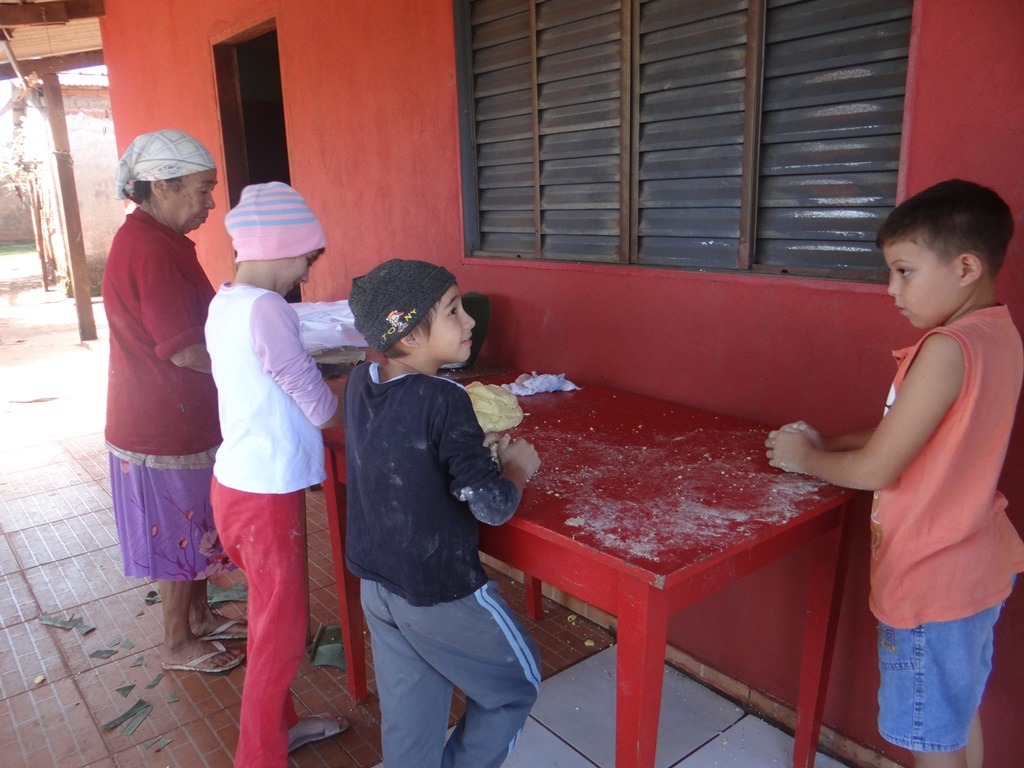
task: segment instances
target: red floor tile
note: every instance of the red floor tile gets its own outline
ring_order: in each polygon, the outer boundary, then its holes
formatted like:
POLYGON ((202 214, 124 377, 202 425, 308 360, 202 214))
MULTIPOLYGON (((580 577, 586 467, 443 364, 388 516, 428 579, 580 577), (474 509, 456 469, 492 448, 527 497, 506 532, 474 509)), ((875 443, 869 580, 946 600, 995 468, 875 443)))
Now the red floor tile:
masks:
MULTIPOLYGON (((43 467, 56 462, 66 461, 73 458, 73 454, 58 442, 47 442, 41 444, 0 451, 0 474, 4 474, 43 467)), ((9 438, 13 436, 9 429, 5 433, 5 449, 9 442, 9 438)))
POLYGON ((96 455, 102 456, 105 460, 108 454, 103 433, 98 432, 89 434, 61 439, 59 441, 62 447, 80 460, 87 456, 96 455))
MULTIPOLYGON (((63 442, 80 468, 70 468, 60 450, 35 449, 24 464, 56 458, 62 467, 49 474, 27 465, 11 470, 13 481, 0 486, 0 622, 5 629, 0 638, 0 740, 0 764, 38 768, 230 767, 238 733, 238 715, 246 671, 244 665, 223 676, 167 671, 151 690, 144 687, 161 674, 160 651, 163 634, 160 604, 146 605, 144 598, 155 586, 145 581, 124 578, 106 479, 106 459, 101 436, 90 434, 63 442), (99 727, 130 707, 141 697, 154 708, 133 734, 125 734, 123 725, 105 732, 99 727), (96 628, 87 635, 39 624, 38 612, 81 616, 96 628), (91 658, 92 651, 114 649, 118 652, 106 659, 91 658), (135 685, 126 697, 119 695, 117 687, 135 685), (171 739, 159 752, 156 738, 171 739), (39 673, 47 678, 35 685, 39 673)), ((380 763, 380 720, 368 636, 364 634, 370 700, 358 705, 348 695, 344 670, 303 663, 292 689, 300 714, 334 713, 347 719, 351 727, 338 737, 305 747, 290 757, 290 765, 299 768, 368 768, 380 763)), ((545 677, 609 645, 612 636, 548 600, 543 621, 525 621, 540 648, 545 677)), ((306 494, 311 628, 339 624, 332 555, 322 491, 306 494)), ((494 574, 500 589, 513 608, 523 615, 522 587, 503 575, 494 574)), ((222 586, 245 582, 244 574, 237 570, 214 578, 222 586)), ((245 605, 233 602, 220 607, 228 616, 240 615, 245 605)), ((458 696, 453 704, 453 717, 463 710, 458 696)))
POLYGON ((52 462, 43 467, 34 468, 5 473, 0 478, 0 495, 6 499, 15 499, 39 493, 44 493, 86 482, 93 479, 80 463, 81 462, 69 457, 66 461, 52 462))
POLYGON ((25 569, 116 546, 118 541, 113 512, 109 508, 39 525, 12 532, 9 537, 18 560, 25 569))
POLYGON ((38 768, 45 766, 83 766, 107 757, 107 751, 89 710, 80 704, 80 697, 73 681, 68 679, 39 687, 0 701, 0 755, 4 756, 4 765, 38 768))
POLYGON ((39 613, 39 607, 34 598, 27 581, 21 572, 17 572, 0 578, 0 629, 38 618, 39 613))
POLYGON ((104 448, 103 453, 89 454, 77 454, 76 459, 86 473, 91 478, 109 486, 109 455, 104 448))
POLYGON ((69 610, 75 607, 136 588, 140 581, 128 578, 123 575, 120 548, 115 545, 91 552, 26 569, 25 575, 43 611, 49 613, 69 610))
POLYGON ((13 551, 5 536, 0 536, 0 576, 8 575, 20 571, 21 567, 14 555, 13 551))
POLYGON ((69 676, 70 672, 56 644, 51 636, 51 630, 34 619, 6 627, 0 634, 0 699, 5 699, 33 689, 40 685, 53 683, 69 676), (35 682, 40 675, 44 680, 35 682))
MULTIPOLYGON (((144 653, 144 662, 136 667, 132 653, 80 675, 77 680, 84 702, 98 723, 108 723, 141 700, 153 706, 152 710, 133 733, 126 735, 124 725, 103 731, 102 736, 110 753, 115 754, 143 744, 150 739, 181 728, 206 721, 211 715, 239 704, 242 674, 235 671, 221 677, 162 671, 158 652, 144 653), (116 689, 131 685, 135 687, 123 697, 116 689)), ((224 750, 226 745, 218 742, 217 749, 224 750)))
POLYGON ((109 490, 109 485, 93 480, 71 486, 12 499, 0 496, 0 529, 5 533, 32 527, 45 522, 55 522, 86 513, 112 508, 112 502, 109 490))

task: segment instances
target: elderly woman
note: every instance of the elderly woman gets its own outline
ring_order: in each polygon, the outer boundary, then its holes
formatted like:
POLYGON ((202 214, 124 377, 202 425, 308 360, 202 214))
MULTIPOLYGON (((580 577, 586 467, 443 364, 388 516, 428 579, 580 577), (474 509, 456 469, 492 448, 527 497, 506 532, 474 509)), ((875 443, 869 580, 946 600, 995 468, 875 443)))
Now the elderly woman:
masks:
POLYGON ((220 640, 245 638, 245 620, 230 620, 210 609, 206 592, 208 576, 231 567, 219 543, 209 500, 214 452, 220 442, 216 392, 204 339, 204 326, 214 291, 197 259, 195 245, 186 235, 203 224, 214 205, 212 192, 218 180, 215 165, 209 151, 189 134, 171 129, 137 136, 119 162, 116 195, 137 204, 113 239, 103 281, 103 298, 111 336, 106 431, 115 515, 126 576, 158 581, 164 622, 163 668, 218 673, 238 666, 244 655, 239 649, 226 650, 220 640))

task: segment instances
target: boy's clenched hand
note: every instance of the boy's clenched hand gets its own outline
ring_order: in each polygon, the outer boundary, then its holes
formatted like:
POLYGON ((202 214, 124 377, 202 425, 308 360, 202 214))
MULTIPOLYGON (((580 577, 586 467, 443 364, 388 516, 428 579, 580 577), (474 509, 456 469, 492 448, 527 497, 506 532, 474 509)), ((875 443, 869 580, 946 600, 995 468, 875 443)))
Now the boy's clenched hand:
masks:
POLYGON ((513 440, 506 434, 500 438, 496 444, 499 465, 502 469, 502 474, 522 488, 538 470, 541 462, 536 450, 530 443, 522 439, 513 440))

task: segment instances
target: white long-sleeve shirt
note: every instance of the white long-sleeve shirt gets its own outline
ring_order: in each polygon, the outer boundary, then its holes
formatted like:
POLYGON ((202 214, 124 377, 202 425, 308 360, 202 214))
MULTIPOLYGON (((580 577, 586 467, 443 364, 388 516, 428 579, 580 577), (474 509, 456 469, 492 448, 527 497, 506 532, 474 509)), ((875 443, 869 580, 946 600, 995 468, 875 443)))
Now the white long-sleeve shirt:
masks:
POLYGON ((297 315, 279 294, 243 283, 224 283, 212 301, 205 330, 219 401, 219 413, 223 442, 217 454, 213 472, 222 486, 253 493, 288 493, 324 481, 323 438, 318 425, 328 421, 337 407, 337 398, 323 381, 316 364, 302 345, 297 315))

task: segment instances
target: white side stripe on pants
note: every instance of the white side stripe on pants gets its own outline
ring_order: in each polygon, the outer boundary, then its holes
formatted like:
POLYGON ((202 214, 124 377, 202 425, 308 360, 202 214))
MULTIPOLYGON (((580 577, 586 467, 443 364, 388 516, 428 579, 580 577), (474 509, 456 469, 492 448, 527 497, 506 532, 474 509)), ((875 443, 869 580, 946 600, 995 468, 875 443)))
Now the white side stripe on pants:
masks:
POLYGON ((526 679, 532 683, 535 689, 539 690, 540 680, 539 670, 520 633, 498 603, 493 600, 487 591, 491 584, 485 584, 475 593, 478 603, 491 614, 503 632, 520 663, 523 669, 526 679))

